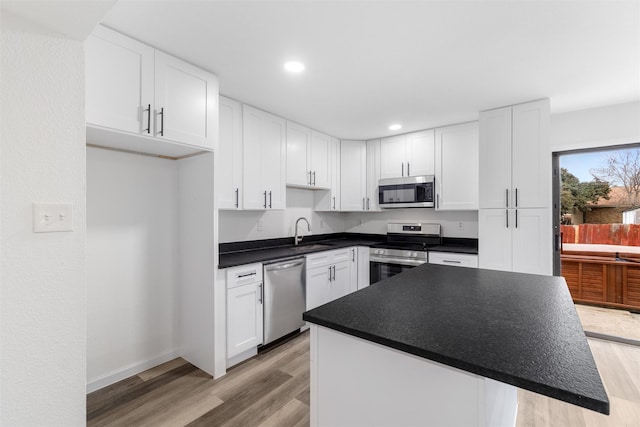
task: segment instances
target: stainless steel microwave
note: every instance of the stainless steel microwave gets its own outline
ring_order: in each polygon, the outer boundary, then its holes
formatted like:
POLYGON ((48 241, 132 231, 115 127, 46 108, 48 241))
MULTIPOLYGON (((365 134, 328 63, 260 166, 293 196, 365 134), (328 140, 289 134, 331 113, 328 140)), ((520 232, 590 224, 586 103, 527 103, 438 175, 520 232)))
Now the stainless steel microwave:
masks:
POLYGON ((379 204, 380 208, 411 208, 422 207, 429 208, 434 207, 435 193, 435 179, 433 175, 383 179, 379 180, 378 190, 379 204))

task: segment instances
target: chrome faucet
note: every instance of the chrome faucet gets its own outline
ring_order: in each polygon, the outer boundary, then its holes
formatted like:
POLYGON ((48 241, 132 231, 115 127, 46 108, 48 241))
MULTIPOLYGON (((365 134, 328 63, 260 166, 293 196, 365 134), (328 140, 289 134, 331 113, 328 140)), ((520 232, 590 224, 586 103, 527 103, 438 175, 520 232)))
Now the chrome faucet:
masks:
POLYGON ((296 220, 295 226, 294 245, 297 246, 299 242, 303 239, 303 236, 298 236, 298 224, 302 219, 306 222, 308 227, 308 231, 311 231, 311 226, 308 220, 305 217, 301 217, 296 220))

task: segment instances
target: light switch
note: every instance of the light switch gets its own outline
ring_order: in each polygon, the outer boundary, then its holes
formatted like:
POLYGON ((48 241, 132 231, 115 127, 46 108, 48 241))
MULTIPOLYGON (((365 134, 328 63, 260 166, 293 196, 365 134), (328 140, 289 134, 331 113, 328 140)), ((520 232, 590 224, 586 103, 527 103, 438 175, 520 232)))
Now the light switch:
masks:
POLYGON ((34 203, 33 208, 33 232, 54 232, 73 231, 73 213, 72 204, 60 204, 38 203, 34 203))

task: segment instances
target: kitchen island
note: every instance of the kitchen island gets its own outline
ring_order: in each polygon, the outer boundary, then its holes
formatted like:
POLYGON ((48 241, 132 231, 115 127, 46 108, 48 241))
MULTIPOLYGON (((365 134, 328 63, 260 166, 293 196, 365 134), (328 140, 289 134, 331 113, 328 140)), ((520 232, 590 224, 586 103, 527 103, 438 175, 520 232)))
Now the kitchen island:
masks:
POLYGON ((368 425, 515 425, 518 387, 603 413, 609 414, 609 402, 565 282, 564 278, 425 264, 305 313, 303 319, 311 323, 311 426, 368 425))

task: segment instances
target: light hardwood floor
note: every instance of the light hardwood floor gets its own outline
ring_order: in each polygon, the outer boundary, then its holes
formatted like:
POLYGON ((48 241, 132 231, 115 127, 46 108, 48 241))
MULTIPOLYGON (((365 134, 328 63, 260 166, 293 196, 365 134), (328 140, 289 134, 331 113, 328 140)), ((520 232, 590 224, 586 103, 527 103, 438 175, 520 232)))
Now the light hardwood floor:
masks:
MULTIPOLYGON (((309 426, 309 336, 306 332, 276 348, 261 354, 229 370, 226 376, 216 381, 180 358, 88 395, 87 409, 89 426, 275 426, 309 426)), ((519 390, 517 427, 541 426, 640 426, 640 347, 593 339, 588 340, 611 402, 611 415, 607 416, 530 392, 519 390)))

